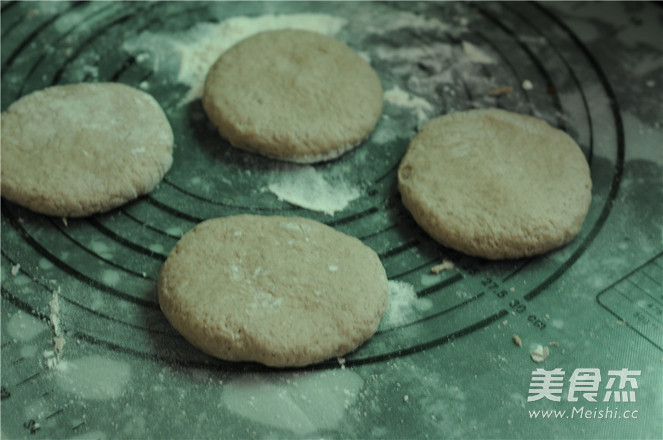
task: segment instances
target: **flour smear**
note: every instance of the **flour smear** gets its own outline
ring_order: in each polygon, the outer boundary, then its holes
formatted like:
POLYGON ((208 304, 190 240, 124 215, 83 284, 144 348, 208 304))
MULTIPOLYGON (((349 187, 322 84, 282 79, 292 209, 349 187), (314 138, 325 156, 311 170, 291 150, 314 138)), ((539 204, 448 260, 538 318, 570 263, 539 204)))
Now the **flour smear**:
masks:
POLYGON ((55 370, 55 380, 58 387, 65 392, 87 400, 107 400, 122 397, 131 378, 131 369, 128 363, 97 355, 91 355, 68 361, 60 361, 55 370))
POLYGON ((430 299, 417 297, 414 287, 410 284, 405 282, 391 280, 388 282, 389 292, 389 305, 381 323, 381 327, 393 327, 406 324, 418 317, 421 312, 431 309, 433 304, 430 299))
POLYGON ((397 86, 395 86, 383 93, 385 101, 393 105, 404 108, 414 112, 417 116, 418 125, 419 129, 426 121, 430 119, 430 115, 434 112, 434 107, 426 100, 422 98, 405 91, 397 86))
POLYGON ((311 166, 292 166, 279 171, 272 176, 267 188, 280 200, 310 210, 332 215, 346 208, 350 202, 358 198, 361 194, 358 188, 353 186, 340 176, 326 176, 311 166))
POLYGON ((221 400, 229 411, 252 422, 290 431, 299 436, 311 436, 314 432, 337 429, 347 411, 355 402, 363 386, 363 379, 357 374, 348 370, 334 370, 319 372, 289 373, 270 375, 248 375, 224 385, 221 400))

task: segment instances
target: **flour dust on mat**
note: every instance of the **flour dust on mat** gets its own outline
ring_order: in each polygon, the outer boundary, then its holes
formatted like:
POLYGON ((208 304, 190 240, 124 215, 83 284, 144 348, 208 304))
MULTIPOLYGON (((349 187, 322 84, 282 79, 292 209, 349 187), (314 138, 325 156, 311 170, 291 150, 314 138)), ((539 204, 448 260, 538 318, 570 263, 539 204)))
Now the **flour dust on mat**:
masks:
POLYGON ((417 117, 418 127, 421 127, 430 117, 434 110, 434 108, 432 104, 426 100, 405 91, 397 86, 385 91, 384 96, 385 101, 394 105, 408 109, 416 113, 417 117))
POLYGON ((105 400, 117 398, 122 396, 131 377, 131 368, 128 363, 96 355, 91 355, 68 361, 61 361, 54 370, 56 383, 61 390, 87 400, 105 400))
POLYGON ((473 44, 467 41, 462 41, 462 47, 463 51, 471 61, 476 63, 483 64, 495 64, 496 60, 494 59, 481 49, 473 44))
POLYGON ((357 374, 348 370, 329 370, 321 372, 291 373, 280 374, 275 378, 271 376, 261 376, 243 377, 225 385, 221 397, 223 403, 229 411, 251 421, 290 431, 298 435, 309 435, 317 431, 336 429, 347 411, 355 403, 363 385, 363 379, 357 374))
POLYGON ((361 194, 358 188, 338 176, 330 176, 326 177, 311 166, 299 166, 284 169, 274 174, 268 186, 269 191, 273 193, 278 199, 306 209, 332 215, 346 208, 350 202, 358 198, 361 194))
POLYGON ((413 285, 405 282, 391 280, 388 282, 389 292, 389 300, 388 307, 382 320, 380 327, 385 328, 393 327, 405 324, 411 321, 415 318, 422 312, 429 310, 432 306, 431 300, 427 298, 418 298, 413 285))
POLYGON ((3 331, 3 338, 5 342, 10 341, 15 342, 26 343, 31 341, 36 338, 36 336, 48 329, 47 323, 25 312, 19 310, 11 318, 6 321, 6 325, 3 331))
POLYGON ((44 357, 46 360, 46 367, 50 369, 57 367, 66 341, 62 330, 60 314, 61 310, 59 298, 60 290, 60 286, 53 293, 50 301, 49 302, 49 321, 53 332, 53 336, 52 340, 53 344, 53 350, 48 350, 44 352, 44 357))

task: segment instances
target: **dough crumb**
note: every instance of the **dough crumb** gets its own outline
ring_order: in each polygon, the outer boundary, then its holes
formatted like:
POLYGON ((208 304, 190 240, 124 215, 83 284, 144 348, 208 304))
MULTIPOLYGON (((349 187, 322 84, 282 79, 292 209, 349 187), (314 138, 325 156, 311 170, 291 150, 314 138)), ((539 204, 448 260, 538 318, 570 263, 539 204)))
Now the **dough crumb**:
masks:
POLYGON ((509 86, 501 86, 503 87, 498 87, 493 89, 488 92, 488 95, 494 97, 504 95, 512 92, 513 91, 513 87, 509 86))
POLYGON ((533 351, 531 353, 531 357, 534 362, 539 363, 544 362, 549 355, 549 350, 547 346, 546 347, 540 346, 542 345, 537 345, 533 351))
POLYGON ((57 336, 53 338, 54 348, 56 355, 58 355, 61 353, 66 342, 64 338, 61 336, 57 336))
POLYGON ((17 264, 11 266, 11 274, 12 276, 16 276, 19 273, 21 265, 17 263, 17 264))
POLYGON ((435 274, 438 274, 443 271, 451 269, 455 267, 454 263, 448 259, 444 259, 442 263, 436 265, 431 268, 431 272, 435 274))
POLYGON ((519 346, 517 347, 522 347, 522 341, 518 334, 514 334, 512 338, 513 341, 515 345, 519 346))
POLYGON ((529 79, 528 81, 527 79, 522 82, 522 88, 525 90, 532 90, 533 88, 533 84, 529 79))

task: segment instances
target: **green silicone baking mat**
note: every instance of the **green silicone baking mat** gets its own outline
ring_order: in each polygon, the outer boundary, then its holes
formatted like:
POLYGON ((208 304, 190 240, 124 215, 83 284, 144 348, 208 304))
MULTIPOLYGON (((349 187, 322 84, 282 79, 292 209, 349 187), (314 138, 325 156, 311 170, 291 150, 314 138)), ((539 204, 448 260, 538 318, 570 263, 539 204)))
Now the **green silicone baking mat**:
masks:
POLYGON ((79 220, 40 216, 2 199, 2 437, 7 439, 224 438, 663 438, 663 170, 663 8, 657 3, 327 2, 2 2, 2 111, 21 96, 54 84, 109 81, 127 84, 152 94, 162 106, 175 132, 174 165, 153 192, 107 213, 79 220), (390 307, 375 336, 353 353, 309 368, 277 370, 253 364, 224 362, 199 353, 172 329, 159 309, 155 283, 167 254, 182 234, 204 219, 243 213, 309 217, 358 238, 378 253, 390 280, 390 307), (578 142, 590 165, 593 184, 591 208, 579 236, 567 246, 538 257, 496 262, 469 257, 435 243, 419 228, 402 205, 396 185, 396 169, 411 139, 428 119, 457 111, 492 107, 533 115, 567 132, 578 142), (260 31, 290 27, 314 30, 342 40, 373 65, 384 87, 384 111, 375 131, 360 147, 331 162, 312 165, 287 164, 235 149, 219 136, 202 109, 200 95, 206 71, 219 54, 239 40, 260 31), (430 270, 443 262, 445 271, 430 270))

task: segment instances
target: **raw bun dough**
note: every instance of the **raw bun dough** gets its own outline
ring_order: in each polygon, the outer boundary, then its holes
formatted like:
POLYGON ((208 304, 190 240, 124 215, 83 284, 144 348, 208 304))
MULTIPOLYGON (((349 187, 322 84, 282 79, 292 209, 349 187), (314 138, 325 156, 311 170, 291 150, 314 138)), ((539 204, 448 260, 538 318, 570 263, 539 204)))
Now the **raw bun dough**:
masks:
POLYGON ((109 210, 152 190, 172 165, 173 134, 169 122, 156 100, 148 94, 125 85, 113 83, 83 83, 73 85, 55 86, 26 95, 12 104, 2 115, 2 196, 34 211, 49 215, 67 217, 79 217, 109 210))
POLYGON ((591 199, 591 182, 588 164, 578 145, 565 133, 536 118, 496 109, 452 113, 429 121, 411 143, 399 167, 398 180, 403 202, 418 224, 439 243, 470 255, 493 259, 517 258, 543 253, 571 241, 579 232, 588 211, 591 199))
POLYGON ((353 350, 374 334, 385 311, 388 300, 387 278, 378 256, 360 241, 313 220, 294 217, 239 215, 204 221, 183 236, 170 253, 162 269, 158 284, 160 306, 169 321, 190 343, 206 353, 227 361, 254 361, 276 367, 303 366, 343 355, 353 350))
POLYGON ((315 32, 299 30, 265 31, 241 41, 221 55, 207 75, 203 99, 204 108, 222 136, 228 139, 233 146, 274 158, 294 162, 309 163, 333 159, 361 143, 373 130, 381 114, 383 102, 383 94, 380 80, 371 66, 341 41, 315 32))

